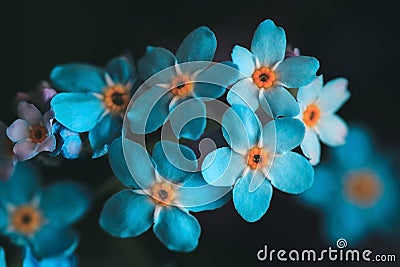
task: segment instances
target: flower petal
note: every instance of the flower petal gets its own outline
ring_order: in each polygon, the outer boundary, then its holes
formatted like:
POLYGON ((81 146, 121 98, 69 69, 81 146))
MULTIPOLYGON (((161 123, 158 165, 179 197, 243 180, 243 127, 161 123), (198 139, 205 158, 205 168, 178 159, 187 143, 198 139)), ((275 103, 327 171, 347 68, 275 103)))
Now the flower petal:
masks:
POLYGON ((73 131, 80 132, 85 132, 90 130, 94 128, 99 121, 102 115, 105 111, 101 100, 91 93, 81 93, 60 93, 53 97, 51 104, 54 110, 56 120, 65 126, 73 131))
POLYGON ((154 224, 153 230, 158 239, 169 249, 173 251, 186 252, 192 251, 196 248, 198 244, 198 240, 200 236, 201 229, 199 224, 196 218, 191 215, 186 211, 181 210, 175 207, 168 207, 166 208, 162 208, 159 215, 154 224))
POLYGON ((336 146, 343 145, 348 132, 348 128, 345 122, 338 116, 333 114, 328 114, 330 115, 325 115, 321 116, 319 122, 315 125, 315 129, 319 136, 322 142, 329 146, 336 146))
POLYGON ((255 57, 250 51, 243 47, 236 45, 233 49, 231 55, 233 63, 237 64, 239 68, 240 73, 246 77, 251 77, 251 76, 256 68, 256 61, 255 57))
POLYGON ((28 103, 24 101, 20 101, 18 104, 17 109, 18 114, 20 118, 26 120, 32 126, 39 125, 42 120, 43 117, 40 111, 32 104, 28 103))
POLYGON ((155 144, 152 154, 152 157, 156 165, 157 172, 163 177, 174 183, 180 183, 184 182, 188 178, 191 173, 197 171, 197 163, 196 156, 192 150, 188 147, 180 144, 169 141, 160 141, 155 144))
POLYGON ((306 86, 300 87, 297 93, 297 98, 299 103, 304 106, 307 106, 315 101, 319 96, 322 90, 323 86, 323 76, 319 74, 310 84, 306 86))
POLYGON ((296 153, 292 152, 288 152, 280 156, 275 157, 273 164, 268 175, 271 182, 273 186, 282 191, 287 193, 296 194, 303 192, 312 186, 314 178, 314 170, 311 165, 306 158, 296 153))
POLYGON ((275 86, 263 91, 263 93, 260 97, 260 103, 265 112, 271 116, 275 118, 279 116, 293 117, 297 115, 300 111, 299 105, 292 95, 289 92, 289 91, 280 86, 275 86))
POLYGON ((124 156, 122 145, 122 139, 121 137, 116 139, 111 143, 109 150, 109 162, 112 170, 115 176, 119 179, 122 184, 129 188, 138 189, 140 188, 135 181, 132 176, 127 166, 124 156))
POLYGON ((29 138, 30 134, 29 127, 29 123, 25 120, 21 119, 17 119, 6 129, 7 135, 10 140, 14 142, 17 142, 24 139, 29 138))
POLYGON ((13 151, 15 155, 16 158, 20 161, 24 161, 28 160, 32 158, 38 154, 37 147, 38 149, 38 145, 34 143, 29 139, 25 139, 27 140, 21 141, 19 142, 14 145, 13 151))
POLYGON ((310 163, 313 165, 317 165, 320 161, 321 147, 317 134, 311 129, 307 127, 303 142, 301 144, 301 148, 305 156, 310 159, 310 163))
POLYGON ((286 48, 286 37, 284 29, 275 25, 273 21, 268 19, 259 24, 254 34, 251 46, 251 50, 258 59, 262 66, 272 66, 278 62, 284 59, 286 48))
POLYGON ((245 106, 239 105, 234 105, 228 109, 223 116, 222 121, 222 127, 223 135, 225 139, 232 149, 237 152, 242 154, 246 153, 252 147, 258 144, 260 136, 261 128, 261 124, 257 117, 252 110, 245 106))
POLYGON ((215 36, 213 32, 207 27, 201 26, 189 33, 182 42, 179 47, 176 53, 176 57, 179 63, 197 61, 212 61, 216 50, 217 45, 217 41, 215 36))
POLYGON ((128 83, 129 82, 133 83, 136 79, 135 70, 133 65, 127 57, 123 56, 112 59, 110 62, 108 62, 105 68, 108 73, 111 77, 114 83, 118 83, 124 85, 128 83))
POLYGON ((82 141, 79 135, 72 135, 74 136, 69 136, 65 138, 61 148, 61 153, 65 158, 70 159, 77 159, 79 156, 82 149, 82 141))
POLYGON ((62 91, 77 92, 86 92, 88 91, 100 93, 106 85, 105 78, 105 70, 101 68, 87 64, 71 63, 72 64, 61 65, 57 66, 51 71, 50 78, 54 86, 58 89, 62 91))
POLYGON ((0 183, 0 203, 4 206, 8 204, 19 205, 29 203, 38 191, 39 189, 39 176, 34 166, 27 162, 19 162, 16 166, 13 174, 7 182, 0 183))
POLYGON ((227 101, 232 105, 242 105, 250 107, 252 110, 256 110, 259 106, 259 91, 258 87, 254 84, 252 80, 248 79, 242 79, 232 86, 227 95, 227 101))
POLYGON ((89 142, 94 151, 102 151, 107 152, 107 148, 110 143, 117 137, 121 136, 122 124, 122 119, 118 116, 114 116, 111 114, 107 114, 109 115, 104 116, 102 120, 89 132, 89 142))
POLYGON ((51 152, 55 150, 56 146, 56 139, 54 135, 50 135, 38 146, 37 151, 39 153, 44 151, 48 151, 51 152))
POLYGON ((345 78, 337 78, 326 83, 318 100, 316 101, 316 105, 320 108, 322 113, 333 113, 337 111, 350 97, 350 93, 347 88, 348 82, 345 78))
POLYGON ((233 190, 233 200, 235 208, 245 221, 254 222, 258 220, 265 214, 269 207, 273 192, 271 184, 268 180, 264 178, 262 172, 258 171, 254 172, 250 170, 247 175, 243 177, 238 181, 233 190), (250 191, 249 187, 252 180, 255 179, 260 180, 252 176, 260 176, 264 180, 255 191, 251 192, 250 191))
POLYGON ((163 125, 169 113, 169 105, 172 98, 172 94, 168 93, 166 89, 158 86, 154 86, 146 91, 135 100, 132 104, 130 108, 127 112, 127 116, 131 130, 135 133, 139 134, 143 134, 152 132, 156 131, 159 127, 163 125))
POLYGON ((76 183, 65 181, 55 183, 46 187, 42 190, 40 204, 40 208, 45 218, 49 220, 50 223, 60 226, 66 226, 75 222, 83 216, 87 212, 91 202, 91 197, 88 188, 76 183))
POLYGON ((231 193, 232 187, 228 186, 227 187, 213 186, 205 182, 200 172, 197 172, 192 174, 188 180, 179 188, 179 204, 185 209, 194 212, 198 212, 208 210, 213 210, 221 207, 227 203, 232 197, 231 193))
MULTIPOLYGON (((177 61, 173 53, 166 49, 158 47, 147 46, 145 55, 138 61, 138 73, 141 80, 145 81, 154 75, 167 68, 175 65, 176 61, 177 61)), ((156 75, 159 80, 160 78, 159 83, 169 83, 172 77, 156 75)))
POLYGON ((79 237, 76 231, 70 228, 60 227, 51 224, 47 224, 40 229, 34 236, 32 239, 32 248, 35 253, 39 259, 43 258, 56 257, 66 255, 70 255, 75 250, 78 245, 79 241, 79 237))
MULTIPOLYGON (((3 206, 0 206, 0 231, 3 232, 5 230, 9 223, 9 215, 8 213, 3 206)), ((1 256, 0 258, 0 264, 1 262, 1 256)), ((0 248, 1 250, 1 246, 0 248)), ((1 263, 0 265, 1 267, 1 263)))
POLYGON ((274 147, 277 154, 281 154, 291 150, 300 145, 304 137, 305 133, 305 126, 300 120, 292 118, 278 118, 278 119, 271 121, 264 127, 263 132, 263 145, 271 150, 269 151, 274 151, 274 147))
POLYGON ((205 180, 208 184, 215 186, 232 186, 241 175, 246 167, 246 158, 242 155, 235 152, 228 147, 223 147, 215 150, 208 154, 205 158, 202 165, 202 173, 205 180))
POLYGON ((51 267, 55 266, 60 267, 76 267, 78 263, 78 259, 77 259, 76 255, 61 256, 59 257, 46 258, 41 260, 37 260, 31 252, 28 246, 26 249, 25 247, 25 255, 23 260, 22 267, 51 267))
POLYGON ((149 196, 137 194, 130 190, 122 190, 108 199, 104 205, 101 213, 99 222, 101 227, 111 235, 115 237, 125 238, 137 236, 148 230, 151 226, 153 222, 153 218, 155 207, 154 203, 149 198, 149 196))
POLYGON ((155 180, 155 171, 152 163, 151 158, 145 149, 139 144, 133 141, 126 138, 123 138, 122 144, 126 163, 129 170, 136 183, 142 188, 145 189, 150 188, 154 184, 155 180))
POLYGON ((278 79, 285 87, 292 88, 296 88, 308 85, 316 78, 316 73, 319 67, 319 61, 313 57, 303 56, 298 56, 296 57, 291 57, 287 58, 282 62, 278 65, 275 71, 278 77, 278 79))

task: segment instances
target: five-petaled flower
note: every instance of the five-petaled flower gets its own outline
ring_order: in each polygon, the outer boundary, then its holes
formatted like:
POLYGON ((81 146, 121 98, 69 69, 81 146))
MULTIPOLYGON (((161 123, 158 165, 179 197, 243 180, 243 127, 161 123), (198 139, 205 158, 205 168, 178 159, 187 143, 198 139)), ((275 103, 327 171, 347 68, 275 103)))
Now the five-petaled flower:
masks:
POLYGON ((307 159, 299 154, 291 151, 300 144, 303 139, 305 130, 303 124, 298 119, 290 118, 279 118, 268 123, 262 128, 259 120, 250 108, 240 105, 234 105, 223 115, 222 124, 224 137, 230 147, 218 148, 206 156, 202 165, 202 171, 205 181, 212 185, 219 186, 234 186, 233 193, 233 200, 236 210, 246 221, 253 222, 259 220, 266 212, 269 206, 272 195, 272 185, 283 192, 295 194, 300 193, 312 186, 314 176, 313 169, 307 159))
POLYGON ((296 88, 307 85, 314 80, 317 71, 319 67, 319 62, 315 58, 306 56, 297 56, 285 58, 286 44, 286 36, 284 30, 280 27, 276 27, 272 20, 265 20, 259 25, 254 34, 251 46, 251 52, 245 48, 240 46, 234 46, 232 53, 232 62, 238 65, 240 72, 245 76, 232 86, 228 93, 227 100, 231 105, 236 104, 248 105, 252 110, 257 110, 260 104, 269 115, 274 117, 283 116, 293 117, 299 113, 299 107, 293 96, 289 92, 286 88, 296 88))
POLYGON ((75 132, 85 132, 89 131, 89 141, 94 151, 93 158, 100 157, 107 153, 109 144, 117 137, 121 135, 122 120, 131 97, 133 84, 136 80, 136 76, 134 67, 126 57, 119 57, 112 60, 106 65, 105 69, 86 64, 73 63, 55 67, 51 73, 51 80, 55 87, 62 91, 67 91, 58 94, 52 99, 51 105, 54 110, 56 120, 69 129, 75 132))
POLYGON ((153 231, 160 241, 171 250, 175 251, 188 252, 194 250, 197 246, 201 230, 197 219, 189 213, 219 208, 229 200, 231 187, 213 187, 206 184, 200 172, 195 172, 197 168, 197 160, 192 150, 188 147, 167 141, 161 141, 155 144, 151 158, 142 146, 128 139, 124 139, 124 148, 125 154, 123 154, 121 139, 115 139, 110 148, 110 164, 117 178, 128 188, 113 195, 104 205, 100 219, 100 226, 113 236, 124 238, 137 236, 148 230, 154 222, 153 231))
POLYGON ((296 117, 302 120, 306 127, 306 133, 303 141, 301 147, 304 153, 310 160, 311 164, 315 165, 319 163, 321 150, 318 138, 324 143, 330 146, 344 145, 348 130, 346 123, 338 116, 334 114, 349 98, 350 94, 347 88, 348 81, 343 78, 338 78, 330 81, 323 85, 323 78, 321 74, 312 83, 307 86, 299 88, 297 95, 298 102, 300 106, 300 114, 296 117))

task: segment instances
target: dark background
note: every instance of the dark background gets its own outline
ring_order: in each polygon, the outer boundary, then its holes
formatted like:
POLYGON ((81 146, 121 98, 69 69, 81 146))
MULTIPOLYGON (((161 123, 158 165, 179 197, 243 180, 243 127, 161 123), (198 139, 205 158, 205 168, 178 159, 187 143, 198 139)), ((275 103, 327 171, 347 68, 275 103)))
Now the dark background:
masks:
MULTIPOLYGON (((223 2, 211 1, 161 2, 145 1, 47 1, 14 1, 1 4, 0 44, 1 120, 9 124, 16 118, 14 98, 16 92, 32 90, 41 80, 47 79, 54 65, 71 62, 86 62, 102 66, 111 58, 129 50, 136 60, 142 56, 147 45, 161 46, 175 51, 185 35, 200 25, 206 25, 215 32, 219 44, 215 60, 229 60, 232 47, 236 44, 249 47, 253 33, 259 23, 268 17, 285 29, 289 43, 300 48, 302 54, 316 56, 320 62, 320 73, 324 74, 325 81, 339 76, 348 78, 352 97, 339 113, 350 124, 354 122, 366 124, 374 132, 380 149, 398 155, 399 142, 398 71, 399 54, 398 13, 394 1, 381 0, 377 1, 320 0, 302 1, 259 1, 223 2)), ((97 222, 102 205, 107 198, 118 189, 113 183, 103 186, 111 175, 106 158, 95 160, 62 162, 58 167, 42 167, 47 183, 63 177, 70 177, 92 186, 97 197, 89 214, 76 225, 80 232, 82 240, 77 252, 82 266, 257 266, 256 253, 266 244, 273 249, 312 248, 318 249, 336 246, 326 241, 321 231, 321 214, 302 205, 295 196, 275 191, 269 212, 259 222, 251 224, 243 221, 230 204, 216 211, 196 214, 203 228, 199 246, 194 252, 188 254, 174 253, 166 250, 150 230, 139 237, 125 240, 113 238, 100 229, 97 222)), ((399 238, 390 238, 372 234, 354 248, 368 248, 380 253, 396 253, 399 259, 399 238)), ((2 238, 0 245, 6 246, 9 262, 15 264, 19 254, 18 250, 2 238)), ((339 262, 324 262, 325 265, 342 266, 339 262)), ((272 263, 265 262, 259 265, 283 265, 276 261, 272 263)), ((398 266, 392 263, 387 266, 398 266)))

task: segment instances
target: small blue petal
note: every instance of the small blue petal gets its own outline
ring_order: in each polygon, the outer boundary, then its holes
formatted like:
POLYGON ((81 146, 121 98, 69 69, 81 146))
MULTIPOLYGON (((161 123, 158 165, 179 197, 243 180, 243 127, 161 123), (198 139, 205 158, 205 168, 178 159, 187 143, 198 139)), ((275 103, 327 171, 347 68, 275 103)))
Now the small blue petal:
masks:
POLYGON ((115 84, 121 84, 125 85, 129 82, 133 84, 136 80, 135 70, 133 65, 129 60, 127 57, 118 57, 112 60, 108 63, 107 64, 105 68, 108 73, 115 84))
POLYGON ((121 117, 109 114, 104 116, 102 120, 90 131, 88 136, 91 147, 96 151, 103 151, 104 147, 110 144, 117 137, 121 136, 122 122, 121 117))
POLYGON ((82 141, 78 134, 74 136, 69 136, 64 139, 64 142, 61 148, 61 153, 65 158, 70 159, 76 159, 79 157, 82 147, 82 141))
POLYGON ((64 182, 58 182, 44 188, 41 193, 40 209, 43 213, 43 215, 53 223, 59 226, 65 226, 74 223, 86 213, 91 203, 91 196, 87 188, 76 183, 66 181, 64 182))
POLYGON ((216 38, 214 34, 208 27, 203 26, 194 30, 186 36, 180 45, 176 53, 176 57, 179 63, 197 61, 212 61, 216 50, 217 44, 216 38))
POLYGON ((269 178, 273 186, 282 191, 287 193, 296 194, 301 193, 308 189, 312 186, 314 178, 314 170, 311 165, 306 158, 296 153, 293 152, 289 152, 282 155, 275 157, 271 168, 269 174, 269 178))
POLYGON ((316 105, 320 108, 322 113, 333 113, 337 111, 350 97, 350 93, 347 88, 348 84, 347 79, 343 78, 336 78, 326 83, 323 89, 319 98, 316 102, 316 105))
POLYGON ((151 158, 145 149, 139 144, 124 137, 122 145, 123 145, 124 156, 129 170, 136 183, 140 186, 140 188, 146 189, 151 187, 155 182, 155 171, 152 163, 151 158))
POLYGON ((302 87, 299 88, 297 95, 298 102, 304 106, 308 106, 310 104, 315 102, 315 101, 319 96, 322 90, 323 86, 323 76, 321 75, 317 76, 315 80, 310 83, 309 85, 302 87))
POLYGON ((269 66, 271 67, 278 62, 284 59, 286 48, 286 36, 283 28, 276 26, 273 21, 269 20, 265 20, 259 25, 254 34, 251 46, 251 50, 259 60, 262 66, 269 66))
POLYGON ((224 147, 215 150, 208 154, 205 158, 202 165, 202 173, 205 181, 211 185, 216 186, 232 186, 236 181, 242 174, 247 165, 246 161, 246 157, 242 155, 235 152, 228 147, 224 147))
POLYGON ((9 223, 8 213, 5 206, 2 205, 4 205, 3 202, 1 206, 0 204, 0 232, 3 232, 8 225, 9 223))
POLYGON ((193 140, 198 140, 204 131, 206 126, 206 108, 204 103, 200 100, 196 98, 189 98, 178 105, 173 109, 169 116, 170 121, 172 129, 177 138, 185 138, 193 140))
POLYGON ((292 118, 278 118, 278 119, 271 121, 264 127, 263 132, 263 145, 271 150, 275 149, 276 153, 281 154, 291 150, 300 145, 304 137, 305 133, 305 126, 300 120, 292 118))
POLYGON ((88 91, 100 93, 106 85, 105 80, 105 70, 91 65, 85 64, 73 63, 69 64, 57 66, 51 71, 50 78, 51 81, 56 88, 62 91, 77 92, 86 92, 88 91))
POLYGON ((276 86, 263 91, 263 95, 260 98, 260 103, 265 112, 271 116, 275 118, 279 116, 293 117, 299 114, 300 110, 299 105, 292 95, 289 92, 289 91, 280 86, 276 86))
POLYGON ((32 249, 38 259, 46 258, 51 257, 56 257, 73 254, 78 245, 79 241, 79 237, 76 231, 70 228, 61 227, 57 227, 51 224, 47 224, 42 227, 34 236, 31 241, 32 241, 32 249))
POLYGON ((276 69, 276 74, 278 75, 278 79, 285 87, 292 88, 296 88, 308 85, 316 79, 316 73, 319 67, 319 61, 313 57, 301 56, 295 57, 290 57, 281 62, 276 69))
MULTIPOLYGON (((172 66, 176 64, 176 59, 172 52, 166 49, 159 47, 154 47, 148 46, 145 54, 138 62, 138 73, 141 80, 145 81, 154 75, 167 68, 172 66)), ((163 75, 157 75, 158 79, 160 79, 158 83, 169 83, 171 79, 170 75, 165 76, 163 75)))
POLYGON ((196 248, 198 244, 198 240, 200 236, 201 229, 199 224, 196 218, 191 215, 186 211, 181 210, 175 207, 165 207, 167 208, 162 208, 157 219, 153 228, 154 233, 163 244, 169 249, 173 251, 186 252, 192 251, 196 248))
POLYGON ((151 226, 153 222, 153 218, 155 207, 154 203, 149 198, 149 196, 137 194, 130 190, 123 190, 109 198, 103 207, 100 217, 100 226, 111 235, 117 237, 124 238, 137 236, 148 230, 151 226))
POLYGON ((316 132, 317 132, 319 136, 321 141, 327 145, 332 146, 339 146, 345 144, 346 139, 348 132, 348 128, 346 122, 338 116, 333 114, 328 114, 326 115, 322 115, 319 120, 317 124, 314 128, 316 132))
POLYGON ((6 264, 5 258, 5 254, 4 251, 2 247, 0 247, 0 267, 4 267, 8 266, 6 264))
POLYGON ((127 116, 131 130, 135 133, 142 134, 148 133, 156 131, 159 127, 163 125, 169 113, 169 105, 173 95, 169 93, 167 89, 158 86, 154 86, 146 91, 135 100, 132 104, 130 110, 127 111, 127 116))
POLYGON ((251 77, 251 76, 256 68, 256 61, 255 57, 250 51, 243 47, 236 45, 233 49, 231 55, 233 63, 237 64, 239 68, 240 73, 246 77, 251 77))
POLYGON ((239 153, 244 154, 252 147, 257 145, 259 141, 260 137, 261 128, 261 124, 254 112, 246 106, 238 105, 234 105, 227 110, 223 116, 222 121, 222 126, 223 135, 225 139, 233 150, 239 153))
POLYGON ((7 182, 0 182, 0 203, 4 206, 8 204, 19 205, 29 203, 35 195, 39 189, 39 175, 33 165, 27 162, 19 162, 16 166, 13 174, 7 182))
POLYGON ((304 139, 301 144, 301 148, 305 156, 310 159, 310 163, 313 165, 317 165, 320 161, 321 147, 318 137, 314 131, 310 129, 307 129, 305 134, 304 139))
POLYGON ((27 248, 29 247, 25 248, 25 255, 23 261, 22 267, 55 267, 53 266, 62 267, 76 267, 78 263, 78 259, 77 259, 76 255, 61 256, 59 257, 46 258, 39 261, 33 256, 29 248, 27 248))
POLYGON ((233 190, 233 201, 236 209, 243 219, 249 222, 254 222, 258 220, 265 214, 269 207, 273 192, 271 184, 268 180, 264 178, 262 172, 258 171, 254 172, 250 170, 247 175, 243 177, 238 181, 233 190), (251 181, 256 178, 252 176, 261 176, 263 181, 255 191, 251 192, 249 188, 251 181))
POLYGON ((99 121, 102 115, 105 111, 101 100, 91 93, 60 93, 55 96, 51 101, 51 105, 54 110, 56 120, 62 124, 66 127, 76 132, 85 132, 90 130, 94 128, 99 121))
POLYGON ((115 139, 110 146, 109 153, 109 162, 113 172, 115 176, 119 179, 122 184, 129 188, 138 189, 140 188, 135 181, 132 176, 127 166, 124 156, 122 145, 122 137, 115 139))
POLYGON ((155 163, 158 173, 163 177, 174 183, 180 183, 185 182, 191 173, 197 171, 197 163, 196 156, 192 150, 188 147, 183 145, 169 141, 160 141, 155 144, 152 154, 152 157, 155 163))
POLYGON ((232 105, 242 105, 247 106, 253 110, 257 110, 259 106, 259 96, 260 92, 259 88, 255 85, 253 81, 249 79, 242 79, 233 85, 229 91, 227 95, 227 101, 232 105))

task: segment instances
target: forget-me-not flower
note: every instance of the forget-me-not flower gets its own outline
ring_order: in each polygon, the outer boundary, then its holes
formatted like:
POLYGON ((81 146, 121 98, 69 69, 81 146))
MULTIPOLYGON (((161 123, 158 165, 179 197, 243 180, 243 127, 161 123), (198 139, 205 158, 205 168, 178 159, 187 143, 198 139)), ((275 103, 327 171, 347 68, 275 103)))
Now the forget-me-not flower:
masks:
POLYGON ((61 154, 64 158, 69 159, 76 159, 80 157, 83 147, 83 143, 80 134, 69 129, 62 125, 57 121, 53 126, 53 132, 56 136, 58 138, 57 143, 57 148, 53 151, 52 156, 57 156, 61 154))
POLYGON ((138 236, 149 229, 153 225, 153 230, 158 239, 168 248, 173 251, 188 252, 194 250, 197 246, 201 230, 200 225, 195 217, 189 213, 218 208, 229 200, 231 187, 213 187, 206 184, 202 177, 200 172, 194 172, 197 168, 196 157, 190 148, 167 141, 156 142, 151 158, 145 149, 137 143, 127 139, 124 141, 125 159, 122 150, 122 139, 115 139, 110 148, 110 164, 117 178, 128 188, 113 195, 104 205, 100 219, 100 226, 113 236, 123 238, 138 236), (182 153, 186 160, 180 159, 178 151, 182 153))
POLYGON ((312 186, 314 176, 313 169, 305 157, 297 153, 290 151, 300 144, 303 139, 305 130, 301 121, 293 118, 279 118, 268 123, 262 128, 259 120, 252 110, 246 106, 240 105, 234 105, 223 115, 222 124, 224 137, 230 147, 218 148, 206 156, 202 165, 202 171, 204 178, 209 184, 217 186, 234 186, 233 193, 233 200, 236 210, 246 221, 253 222, 259 220, 266 212, 269 206, 272 195, 272 185, 283 192, 295 194, 300 193, 312 186))
POLYGON ((54 110, 56 120, 69 129, 75 132, 89 132, 89 141, 94 151, 93 158, 100 157, 107 153, 109 144, 117 137, 121 135, 122 120, 131 97, 133 84, 136 80, 136 76, 134 67, 126 57, 117 57, 109 62, 104 69, 87 64, 73 63, 58 66, 53 69, 50 77, 52 82, 57 89, 65 92, 57 94, 51 101, 51 105, 54 110))
POLYGON ((286 116, 293 117, 299 113, 299 107, 293 96, 289 92, 286 88, 296 88, 307 85, 315 79, 317 71, 319 67, 319 62, 315 58, 306 56, 285 57, 286 45, 286 36, 283 28, 275 26, 274 22, 270 20, 265 20, 259 25, 254 34, 251 46, 251 52, 245 48, 240 46, 234 46, 232 53, 232 62, 238 65, 240 71, 245 77, 232 86, 227 96, 227 100, 231 105, 236 104, 248 105, 251 109, 255 110, 261 105, 268 114, 274 117, 281 116, 286 116))
POLYGON ((306 127, 306 133, 303 141, 301 145, 303 152, 310 160, 311 164, 315 165, 319 163, 321 150, 320 146, 319 139, 326 145, 333 146, 344 145, 348 130, 346 123, 338 116, 334 113, 349 99, 350 94, 347 88, 348 81, 343 78, 334 79, 323 85, 323 75, 316 78, 312 83, 307 86, 299 88, 297 95, 298 102, 300 106, 300 114, 296 117, 302 120, 306 127))

